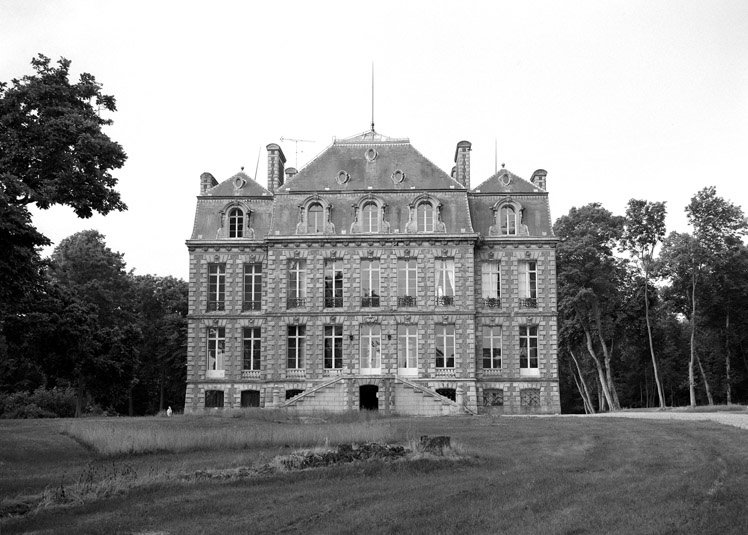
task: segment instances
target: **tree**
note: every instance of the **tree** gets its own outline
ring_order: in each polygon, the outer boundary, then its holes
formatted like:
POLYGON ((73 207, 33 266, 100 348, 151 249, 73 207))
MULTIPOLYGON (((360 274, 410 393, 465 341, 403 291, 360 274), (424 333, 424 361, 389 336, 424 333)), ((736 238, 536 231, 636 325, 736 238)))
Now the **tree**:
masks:
POLYGON ((659 374, 658 365, 653 345, 649 306, 649 280, 651 272, 655 248, 665 235, 665 220, 666 210, 664 201, 651 203, 643 200, 630 199, 627 207, 623 242, 626 248, 636 260, 644 276, 644 292, 645 314, 649 346, 652 362, 655 382, 658 394, 660 407, 666 408, 665 396, 659 374))
POLYGON ((554 226, 554 232, 561 240, 557 253, 557 273, 559 292, 559 312, 562 317, 574 323, 563 327, 568 330, 576 328, 582 332, 570 332, 562 336, 569 340, 583 341, 584 348, 594 363, 602 395, 611 411, 620 408, 614 383, 611 363, 615 316, 618 297, 617 290, 623 274, 620 260, 614 257, 613 251, 621 237, 623 229, 623 218, 613 215, 597 202, 578 208, 572 208, 569 214, 558 219, 554 226), (603 353, 601 359, 598 349, 603 353))
MULTIPOLYGON (((88 73, 81 74, 78 82, 71 84, 69 80, 70 61, 62 58, 54 66, 50 59, 40 54, 31 63, 35 73, 0 85, 0 302, 7 304, 19 302, 43 282, 38 248, 50 242, 32 226, 27 205, 34 204, 43 210, 57 204, 70 206, 79 217, 88 218, 95 212, 106 214, 113 210, 125 211, 126 207, 115 188, 118 181, 110 172, 123 166, 126 156, 121 146, 106 135, 102 129, 113 122, 107 115, 117 110, 114 97, 103 93, 101 85, 88 73)), ((6 306, 0 314, 7 314, 10 306, 6 306)))

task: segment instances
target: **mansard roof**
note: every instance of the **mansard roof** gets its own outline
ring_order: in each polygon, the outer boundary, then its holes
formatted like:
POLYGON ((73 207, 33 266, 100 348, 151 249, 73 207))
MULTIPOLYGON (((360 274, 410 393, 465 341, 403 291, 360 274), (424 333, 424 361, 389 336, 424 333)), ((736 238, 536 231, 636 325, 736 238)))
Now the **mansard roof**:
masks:
POLYGON ((217 197, 254 197, 271 196, 269 190, 259 184, 242 170, 224 181, 202 193, 201 195, 217 197))
POLYGON ((528 193, 541 191, 535 185, 506 169, 502 169, 471 190, 476 193, 528 193))
POLYGON ((371 130, 361 134, 335 141, 294 176, 278 189, 277 193, 304 191, 322 191, 383 190, 406 191, 413 189, 427 189, 431 190, 446 189, 465 190, 462 185, 416 150, 407 138, 391 138, 371 130), (401 181, 400 176, 392 177, 398 170, 405 174, 401 181))

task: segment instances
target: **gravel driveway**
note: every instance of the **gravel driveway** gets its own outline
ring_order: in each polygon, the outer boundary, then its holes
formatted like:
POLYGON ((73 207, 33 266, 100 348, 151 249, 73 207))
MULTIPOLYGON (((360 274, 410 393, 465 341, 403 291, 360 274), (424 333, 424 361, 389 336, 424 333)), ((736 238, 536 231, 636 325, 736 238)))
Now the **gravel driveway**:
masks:
POLYGON ((699 421, 711 421, 744 429, 748 429, 748 411, 722 412, 689 412, 671 411, 668 410, 664 411, 621 411, 613 413, 604 413, 584 416, 587 417, 612 417, 617 418, 621 417, 630 418, 659 419, 684 420, 699 421))

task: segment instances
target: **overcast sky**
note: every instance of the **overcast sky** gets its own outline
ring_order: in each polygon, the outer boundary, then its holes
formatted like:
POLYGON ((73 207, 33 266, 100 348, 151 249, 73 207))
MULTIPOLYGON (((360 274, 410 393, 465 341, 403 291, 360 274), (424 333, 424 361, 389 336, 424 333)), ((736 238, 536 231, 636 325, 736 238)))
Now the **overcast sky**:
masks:
POLYGON ((472 182, 475 186, 494 173, 496 161, 527 180, 537 168, 546 168, 553 220, 575 207, 597 201, 616 214, 623 214, 629 198, 668 202, 668 230, 688 231, 683 208, 700 188, 715 184, 718 194, 748 209, 748 4, 745 0, 408 2, 295 2, 0 0, 0 81, 31 73, 30 59, 38 53, 71 59, 74 76, 89 71, 118 102, 108 134, 123 145, 129 159, 115 174, 128 211, 79 221, 68 207, 33 213, 36 226, 56 243, 76 231, 95 227, 136 273, 188 277, 188 255, 184 242, 191 234, 200 174, 208 170, 221 182, 244 167, 256 180, 267 185, 266 144, 280 143, 291 166, 302 167, 338 137, 347 137, 368 130, 371 119, 371 65, 375 65, 375 129, 386 136, 407 137, 422 154, 449 173, 457 141, 472 141, 472 182), (281 137, 314 141, 300 144, 279 141, 281 137))

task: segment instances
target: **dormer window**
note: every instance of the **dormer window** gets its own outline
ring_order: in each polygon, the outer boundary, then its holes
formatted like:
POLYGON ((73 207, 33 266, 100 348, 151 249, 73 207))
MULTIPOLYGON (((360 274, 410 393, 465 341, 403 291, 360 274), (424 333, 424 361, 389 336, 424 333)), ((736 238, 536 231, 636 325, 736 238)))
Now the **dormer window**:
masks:
POLYGON ((507 205, 500 208, 500 231, 502 235, 517 235, 517 215, 514 207, 507 205))
POLYGON ((317 203, 314 203, 309 206, 308 210, 307 231, 310 234, 324 233, 324 212, 321 204, 317 203))
POLYGON ((493 212, 494 224, 489 227, 489 236, 495 237, 504 236, 524 236, 529 235, 528 227, 523 220, 524 216, 524 210, 523 206, 513 199, 509 198, 500 201, 492 207, 493 212))
POLYGON ((429 195, 425 194, 415 199, 409 206, 409 219, 405 231, 407 233, 442 233, 446 232, 446 227, 441 218, 441 210, 442 206, 440 202, 429 195))
POLYGON ((417 231, 420 232, 434 232, 434 208, 429 202, 423 202, 418 205, 416 209, 417 231))
POLYGON ((244 237, 244 215, 243 211, 239 208, 234 208, 229 211, 228 217, 229 229, 229 238, 240 238, 244 237))
POLYGON ((380 211, 379 206, 374 202, 368 202, 364 204, 362 211, 362 232, 367 233, 379 233, 380 211))

